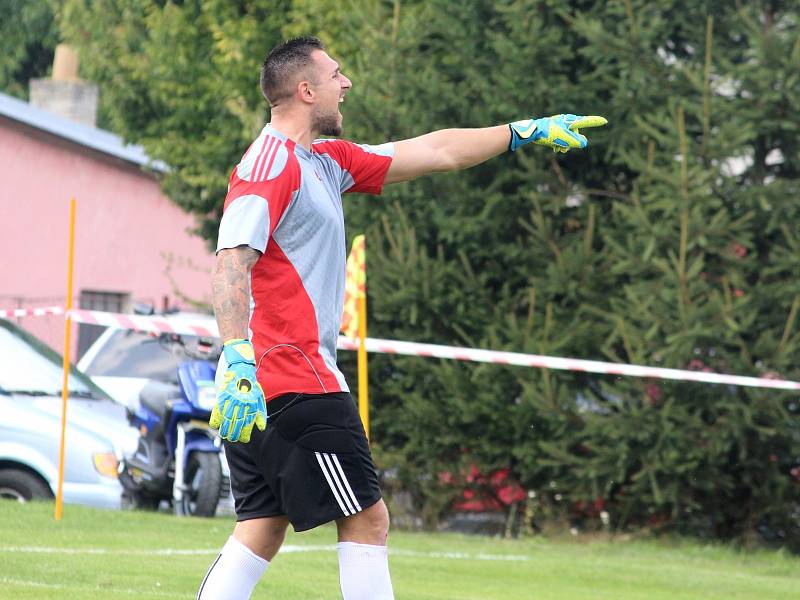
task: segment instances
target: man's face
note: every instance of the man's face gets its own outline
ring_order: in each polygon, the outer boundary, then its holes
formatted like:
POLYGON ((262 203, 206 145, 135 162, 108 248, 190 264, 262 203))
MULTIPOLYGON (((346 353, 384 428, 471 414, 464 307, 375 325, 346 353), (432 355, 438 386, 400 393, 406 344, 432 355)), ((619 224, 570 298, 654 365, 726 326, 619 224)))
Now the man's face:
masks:
POLYGON ((327 53, 321 50, 317 50, 313 54, 315 77, 314 90, 318 96, 312 111, 312 129, 326 136, 340 136, 342 132, 342 116, 339 110, 339 105, 343 100, 345 95, 352 85, 350 80, 340 71, 338 63, 329 57, 327 53))

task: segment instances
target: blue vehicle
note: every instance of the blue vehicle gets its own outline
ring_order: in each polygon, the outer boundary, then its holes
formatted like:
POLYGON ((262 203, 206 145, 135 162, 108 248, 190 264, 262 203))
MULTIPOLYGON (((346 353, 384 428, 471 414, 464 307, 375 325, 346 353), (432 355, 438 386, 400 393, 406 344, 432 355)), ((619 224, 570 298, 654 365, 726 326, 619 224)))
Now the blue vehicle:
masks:
POLYGON ((199 351, 190 352, 179 335, 162 335, 157 342, 176 346, 187 356, 177 368, 177 384, 154 380, 148 382, 140 392, 138 399, 127 411, 129 423, 138 429, 140 435, 136 451, 123 459, 120 475, 123 490, 123 505, 135 508, 157 509, 163 500, 171 503, 177 515, 213 516, 222 495, 228 493, 228 482, 223 479, 221 442, 218 436, 207 424, 216 399, 214 384, 215 369, 210 344, 198 344, 199 351))

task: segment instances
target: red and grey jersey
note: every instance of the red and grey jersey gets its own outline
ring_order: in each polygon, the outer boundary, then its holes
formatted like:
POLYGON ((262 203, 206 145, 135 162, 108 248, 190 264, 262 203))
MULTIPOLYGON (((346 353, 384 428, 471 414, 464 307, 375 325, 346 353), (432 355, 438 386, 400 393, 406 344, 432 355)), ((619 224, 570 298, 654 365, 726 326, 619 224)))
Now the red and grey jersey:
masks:
POLYGON ((348 192, 380 193, 394 153, 393 143, 376 146, 358 145, 344 140, 317 140, 309 151, 267 125, 232 172, 220 227, 217 250, 247 245, 262 253, 251 272, 250 336, 256 353, 258 379, 264 390, 267 400, 288 392, 320 393, 350 391, 336 363, 336 344, 340 327, 344 298, 346 250, 342 194, 348 192))

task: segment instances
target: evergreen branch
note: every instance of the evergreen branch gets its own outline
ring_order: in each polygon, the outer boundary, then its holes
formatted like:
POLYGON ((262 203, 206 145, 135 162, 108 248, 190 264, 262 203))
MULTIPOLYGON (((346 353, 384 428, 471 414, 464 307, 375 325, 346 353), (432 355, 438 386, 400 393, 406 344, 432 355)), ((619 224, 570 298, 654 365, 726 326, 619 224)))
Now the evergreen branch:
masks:
POLYGON ((791 336, 800 306, 800 296, 796 296, 791 307, 784 329, 782 337, 775 354, 780 355, 783 351, 791 336))
POLYGON ((710 133, 710 101, 711 89, 710 91, 712 45, 713 31, 713 16, 709 15, 707 18, 706 35, 706 45, 704 71, 703 100, 703 155, 707 157, 710 133))
POLYGON ((688 148, 683 107, 679 107, 677 116, 680 153, 681 157, 680 170, 680 186, 682 202, 680 221, 680 239, 678 269, 680 292, 680 298, 679 303, 681 319, 684 326, 687 326, 687 306, 689 302, 686 272, 687 249, 688 243, 689 203, 688 180, 688 148))
POLYGON ((590 196, 596 196, 605 197, 622 200, 627 202, 631 199, 630 195, 610 190, 606 190, 597 188, 584 188, 584 193, 590 196))

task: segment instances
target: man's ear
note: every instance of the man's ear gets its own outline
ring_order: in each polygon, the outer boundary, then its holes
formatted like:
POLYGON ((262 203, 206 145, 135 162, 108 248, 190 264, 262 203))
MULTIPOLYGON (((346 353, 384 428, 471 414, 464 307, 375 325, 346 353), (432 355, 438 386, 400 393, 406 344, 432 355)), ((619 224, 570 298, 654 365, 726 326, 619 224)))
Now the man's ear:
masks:
POLYGON ((297 86, 297 95, 301 101, 309 103, 313 102, 315 95, 313 88, 310 82, 305 80, 299 82, 297 86))

